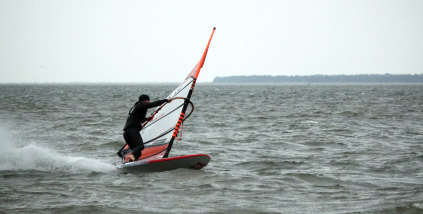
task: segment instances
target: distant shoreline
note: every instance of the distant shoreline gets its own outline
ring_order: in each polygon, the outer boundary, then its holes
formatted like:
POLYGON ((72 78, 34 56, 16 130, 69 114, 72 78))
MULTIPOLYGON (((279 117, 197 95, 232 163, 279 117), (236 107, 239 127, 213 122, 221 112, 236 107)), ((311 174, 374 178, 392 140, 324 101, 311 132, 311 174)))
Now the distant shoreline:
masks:
POLYGON ((423 74, 362 74, 358 75, 320 75, 298 76, 277 76, 263 75, 241 76, 216 77, 212 83, 423 83, 423 74))
MULTIPOLYGON (((280 76, 262 75, 240 76, 215 77, 213 81, 201 82, 201 81, 196 84, 423 84, 423 74, 361 74, 359 75, 320 75, 298 76, 280 76)), ((177 85, 182 82, 90 82, 76 81, 74 82, 0 82, 0 86, 15 85, 177 85)))

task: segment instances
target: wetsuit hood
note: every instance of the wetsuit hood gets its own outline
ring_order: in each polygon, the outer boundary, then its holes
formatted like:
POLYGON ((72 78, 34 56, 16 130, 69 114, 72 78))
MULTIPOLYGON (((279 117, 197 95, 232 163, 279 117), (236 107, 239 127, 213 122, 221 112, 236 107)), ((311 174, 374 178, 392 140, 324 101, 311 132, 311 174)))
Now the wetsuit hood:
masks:
POLYGON ((146 100, 150 100, 149 96, 144 94, 143 94, 139 96, 139 102, 145 101, 146 100))

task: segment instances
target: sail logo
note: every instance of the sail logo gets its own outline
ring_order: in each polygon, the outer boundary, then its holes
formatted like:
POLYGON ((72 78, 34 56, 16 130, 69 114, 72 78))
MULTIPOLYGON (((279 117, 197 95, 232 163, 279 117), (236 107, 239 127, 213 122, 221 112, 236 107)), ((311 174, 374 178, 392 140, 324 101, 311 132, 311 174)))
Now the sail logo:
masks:
POLYGON ((166 138, 162 138, 164 139, 161 139, 153 141, 151 145, 159 145, 166 144, 166 138))
POLYGON ((193 81, 192 79, 190 80, 185 81, 185 84, 182 84, 171 93, 167 98, 170 99, 175 97, 186 87, 193 81))

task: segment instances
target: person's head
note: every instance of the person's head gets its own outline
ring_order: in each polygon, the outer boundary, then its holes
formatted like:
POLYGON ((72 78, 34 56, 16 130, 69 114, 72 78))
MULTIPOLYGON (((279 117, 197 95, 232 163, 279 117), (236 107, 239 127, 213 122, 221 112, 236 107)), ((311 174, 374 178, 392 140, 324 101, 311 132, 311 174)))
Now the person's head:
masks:
POLYGON ((139 96, 139 102, 141 103, 150 102, 150 99, 148 95, 143 94, 139 96))

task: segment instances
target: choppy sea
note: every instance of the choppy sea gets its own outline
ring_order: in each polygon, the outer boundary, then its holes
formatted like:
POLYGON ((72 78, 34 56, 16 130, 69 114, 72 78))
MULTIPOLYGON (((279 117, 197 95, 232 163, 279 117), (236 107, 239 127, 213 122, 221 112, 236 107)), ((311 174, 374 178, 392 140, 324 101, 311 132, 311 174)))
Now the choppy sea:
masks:
POLYGON ((193 114, 184 124, 182 141, 174 143, 170 156, 204 153, 212 157, 208 166, 198 171, 185 169, 154 173, 122 173, 113 166, 120 161, 116 153, 123 145, 122 129, 129 109, 141 93, 149 94, 152 100, 165 98, 177 85, 169 84, 0 84, 0 213, 423 213, 423 85, 374 84, 262 85, 224 85, 199 83, 196 87, 192 98, 195 108, 193 114))

